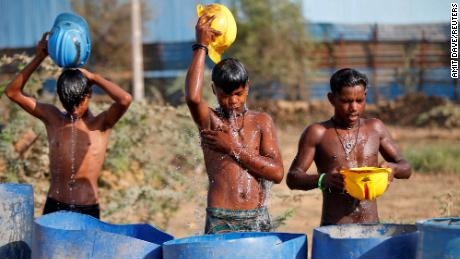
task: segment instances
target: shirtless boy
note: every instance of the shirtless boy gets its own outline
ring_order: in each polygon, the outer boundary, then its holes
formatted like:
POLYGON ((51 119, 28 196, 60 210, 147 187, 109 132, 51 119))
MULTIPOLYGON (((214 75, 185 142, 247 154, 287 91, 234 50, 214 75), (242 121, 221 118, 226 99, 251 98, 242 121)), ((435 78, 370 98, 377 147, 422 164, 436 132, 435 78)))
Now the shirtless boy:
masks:
POLYGON ((338 71, 332 76, 330 81, 331 91, 328 95, 329 102, 334 106, 334 115, 330 120, 312 124, 305 129, 299 141, 298 152, 289 170, 287 182, 290 189, 310 190, 321 186, 323 191, 323 201, 321 225, 356 223, 375 223, 379 221, 376 200, 366 200, 360 201, 355 199, 345 192, 343 177, 339 173, 340 169, 368 166, 376 166, 391 168, 392 172, 389 176, 390 183, 394 178, 407 179, 411 174, 411 168, 407 161, 403 158, 388 131, 379 119, 367 119, 361 118, 365 108, 368 81, 366 76, 353 69, 346 68, 338 71), (306 173, 314 160, 318 170, 318 174, 310 174, 306 173), (379 163, 378 158, 379 151, 385 160, 379 163))
POLYGON ((98 193, 97 182, 104 159, 111 130, 128 108, 131 102, 131 96, 120 87, 98 75, 83 69, 74 69, 64 70, 57 81, 57 91, 65 112, 61 112, 58 108, 50 104, 41 103, 23 92, 24 86, 32 73, 39 67, 41 63, 48 55, 46 38, 49 33, 45 33, 36 47, 36 54, 34 58, 8 85, 5 92, 8 97, 33 116, 41 120, 45 125, 48 137, 51 183, 43 214, 49 213, 60 210, 68 210, 86 214, 99 218, 100 212, 98 202, 98 193), (92 84, 97 84, 115 101, 106 111, 94 116, 89 109, 89 102, 92 92, 91 88, 92 84))
POLYGON ((209 183, 205 234, 235 231, 269 231, 271 222, 265 203, 271 182, 280 183, 283 177, 283 167, 280 153, 277 143, 273 121, 269 115, 246 109, 246 101, 249 85, 248 75, 243 65, 237 59, 224 59, 213 68, 212 75, 212 88, 220 106, 216 109, 210 108, 202 98, 202 92, 204 65, 208 45, 219 33, 209 27, 213 17, 201 16, 196 26, 196 42, 193 46, 193 59, 187 75, 185 88, 187 104, 194 120, 201 132, 202 146, 209 183))

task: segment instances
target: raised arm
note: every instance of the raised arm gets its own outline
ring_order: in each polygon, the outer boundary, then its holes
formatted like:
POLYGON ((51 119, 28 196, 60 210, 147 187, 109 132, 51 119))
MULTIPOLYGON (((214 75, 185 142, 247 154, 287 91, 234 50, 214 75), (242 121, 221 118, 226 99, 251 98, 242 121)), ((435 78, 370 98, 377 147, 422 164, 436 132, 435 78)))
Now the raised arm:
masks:
POLYGON ((248 170, 254 176, 259 177, 278 183, 282 182, 284 172, 280 150, 279 150, 276 137, 275 126, 271 118, 265 114, 260 114, 258 118, 262 133, 259 152, 241 144, 230 130, 226 128, 221 131, 205 130, 202 131, 202 143, 217 151, 227 154, 235 159, 240 165, 248 170))
POLYGON ((119 86, 97 74, 92 73, 85 69, 79 69, 89 80, 92 83, 97 85, 105 91, 115 102, 109 107, 109 109, 99 115, 103 117, 105 128, 109 129, 113 127, 127 110, 131 103, 132 99, 131 95, 119 86))
POLYGON ((198 47, 194 48, 192 62, 187 73, 185 85, 185 93, 186 101, 193 119, 200 129, 209 129, 210 125, 209 112, 208 104, 202 99, 202 92, 204 73, 205 60, 207 52, 206 47, 212 42, 216 36, 220 35, 220 32, 213 30, 210 25, 214 17, 201 16, 198 21, 195 28, 196 30, 196 43, 198 47))
POLYGON ((60 111, 52 105, 48 104, 44 104, 39 102, 34 98, 24 93, 23 89, 28 80, 31 75, 40 65, 44 59, 48 56, 47 45, 47 40, 46 38, 49 33, 44 33, 41 39, 36 47, 36 54, 32 61, 23 69, 22 69, 8 85, 6 88, 5 93, 11 100, 19 105, 26 111, 32 115, 38 118, 46 123, 50 120, 52 116, 56 115, 60 111))
POLYGON ((397 146, 392 138, 390 134, 384 125, 380 120, 374 119, 372 122, 375 129, 379 132, 380 136, 380 145, 379 150, 385 160, 378 165, 381 167, 392 168, 392 176, 398 179, 407 179, 411 176, 412 170, 410 164, 403 158, 397 146))

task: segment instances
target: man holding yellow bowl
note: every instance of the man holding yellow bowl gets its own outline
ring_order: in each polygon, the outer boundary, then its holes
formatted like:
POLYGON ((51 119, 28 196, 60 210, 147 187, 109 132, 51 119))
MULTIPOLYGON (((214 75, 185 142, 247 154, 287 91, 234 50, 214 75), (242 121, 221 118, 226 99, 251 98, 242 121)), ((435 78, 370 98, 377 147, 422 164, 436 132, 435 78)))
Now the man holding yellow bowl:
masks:
POLYGON ((384 192, 388 184, 395 178, 406 179, 411 176, 411 168, 409 164, 402 156, 397 146, 382 122, 377 119, 365 119, 361 117, 365 109, 368 80, 365 75, 353 69, 345 68, 334 73, 330 81, 331 91, 327 95, 329 102, 334 106, 334 116, 328 120, 312 124, 306 128, 300 138, 298 152, 289 170, 287 178, 287 183, 290 189, 310 190, 316 188, 321 188, 323 195, 323 203, 321 225, 360 223, 379 223, 376 198, 384 192), (318 170, 318 174, 309 174, 305 173, 314 161, 318 170), (379 163, 378 158, 379 151, 385 160, 379 163))

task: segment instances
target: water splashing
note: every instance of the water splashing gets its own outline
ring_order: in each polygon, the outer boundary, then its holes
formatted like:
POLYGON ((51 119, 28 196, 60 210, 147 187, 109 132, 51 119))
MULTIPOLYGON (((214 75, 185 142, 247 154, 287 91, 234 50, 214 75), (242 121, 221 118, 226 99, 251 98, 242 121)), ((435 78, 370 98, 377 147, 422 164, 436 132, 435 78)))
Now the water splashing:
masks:
POLYGON ((271 189, 273 185, 273 182, 265 179, 262 179, 262 189, 264 193, 264 199, 262 204, 264 205, 262 206, 268 207, 268 202, 270 197, 271 189))
POLYGON ((71 148, 70 152, 71 158, 71 173, 70 180, 68 184, 69 185, 70 197, 72 198, 71 201, 70 207, 73 209, 75 207, 75 203, 73 191, 75 183, 75 175, 76 173, 75 168, 76 138, 76 133, 75 124, 76 118, 72 115, 70 115, 71 123, 71 148))
MULTIPOLYGON (((232 137, 236 140, 239 146, 242 146, 241 141, 240 143, 241 131, 244 126, 244 114, 238 116, 235 110, 231 110, 229 113, 229 121, 230 129, 232 137), (241 126, 238 126, 238 117, 243 115, 242 119, 241 126)), ((238 180, 238 190, 242 197, 246 199, 248 198, 251 191, 251 180, 252 176, 248 171, 241 168, 240 173, 238 180)), ((238 163, 240 159, 240 154, 235 152, 234 157, 238 163)))
POLYGON ((368 166, 368 161, 369 157, 367 156, 364 157, 363 165, 361 166, 368 166))

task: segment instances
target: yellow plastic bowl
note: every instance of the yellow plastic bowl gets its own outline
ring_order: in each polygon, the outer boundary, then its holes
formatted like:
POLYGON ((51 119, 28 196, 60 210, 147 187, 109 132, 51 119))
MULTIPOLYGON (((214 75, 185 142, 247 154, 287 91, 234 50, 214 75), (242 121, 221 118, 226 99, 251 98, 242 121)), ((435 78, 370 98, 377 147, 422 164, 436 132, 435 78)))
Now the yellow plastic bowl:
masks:
POLYGON ((388 184, 388 174, 392 172, 390 168, 366 167, 361 167, 359 168, 344 169, 339 172, 344 176, 344 178, 346 191, 353 197, 360 200, 372 200, 382 195, 386 191, 388 184))
POLYGON ((212 4, 205 6, 198 4, 197 7, 197 14, 199 18, 203 15, 211 16, 215 16, 215 17, 211 24, 211 28, 223 33, 215 39, 215 41, 211 42, 208 48, 208 53, 211 60, 215 63, 220 62, 222 53, 235 41, 237 32, 237 28, 235 20, 232 14, 229 9, 225 6, 220 4, 212 4))

